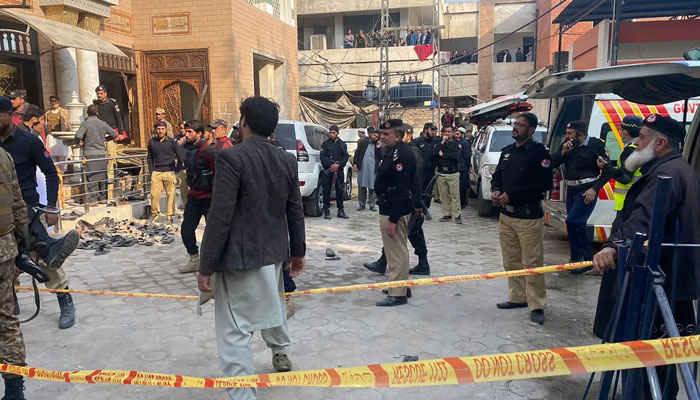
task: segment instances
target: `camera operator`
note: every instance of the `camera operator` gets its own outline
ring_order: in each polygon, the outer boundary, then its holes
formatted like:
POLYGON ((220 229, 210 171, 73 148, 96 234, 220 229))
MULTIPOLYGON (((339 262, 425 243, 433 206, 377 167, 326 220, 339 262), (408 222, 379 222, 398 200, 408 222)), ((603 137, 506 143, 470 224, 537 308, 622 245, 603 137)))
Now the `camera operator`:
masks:
MULTIPOLYGON (((586 229, 588 219, 593 212, 598 196, 598 192, 608 181, 611 175, 611 170, 608 164, 601 170, 598 165, 598 157, 607 160, 605 144, 600 139, 587 136, 587 124, 581 120, 566 124, 566 140, 559 151, 552 154, 552 163, 553 169, 564 164, 563 173, 567 188, 566 197, 566 207, 567 213, 566 224, 570 248, 570 262, 593 261, 593 255, 586 229)), ((593 268, 591 267, 572 270, 572 274, 581 274, 593 268)))
MULTIPOLYGON (((16 274, 16 259, 19 254, 15 233, 25 242, 29 236, 27 209, 23 199, 14 166, 14 162, 10 155, 4 150, 0 148, 0 204, 0 363, 25 366, 25 348, 18 318, 13 314, 13 287, 16 274)), ((24 399, 23 392, 24 379, 20 376, 7 373, 2 373, 5 384, 5 393, 3 399, 13 399, 20 400, 24 399)), ((0 119, 11 121, 11 115, 8 110, 2 109, 0 119)), ((5 105, 1 102, 5 99, 0 99, 0 106, 5 105)))

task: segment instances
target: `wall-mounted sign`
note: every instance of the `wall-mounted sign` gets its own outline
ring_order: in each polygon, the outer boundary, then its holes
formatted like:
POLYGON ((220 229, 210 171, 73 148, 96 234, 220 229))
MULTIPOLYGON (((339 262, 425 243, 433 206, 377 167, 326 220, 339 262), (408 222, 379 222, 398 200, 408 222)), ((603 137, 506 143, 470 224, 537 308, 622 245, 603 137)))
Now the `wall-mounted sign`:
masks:
POLYGON ((179 13, 175 14, 171 14, 151 15, 151 29, 152 35, 177 35, 190 34, 191 32, 190 13, 179 13))
POLYGON ((117 10, 111 10, 111 14, 110 18, 106 19, 104 23, 105 30, 113 32, 131 35, 133 32, 132 30, 133 20, 131 15, 117 10))

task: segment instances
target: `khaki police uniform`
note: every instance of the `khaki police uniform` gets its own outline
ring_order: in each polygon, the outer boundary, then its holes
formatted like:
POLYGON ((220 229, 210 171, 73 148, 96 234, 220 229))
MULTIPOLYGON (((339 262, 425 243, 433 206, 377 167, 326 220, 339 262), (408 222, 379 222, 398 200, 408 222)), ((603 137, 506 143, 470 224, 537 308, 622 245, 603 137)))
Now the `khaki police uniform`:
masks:
POLYGON ((19 365, 25 365, 25 348, 18 318, 13 313, 13 287, 16 269, 15 258, 19 254, 14 232, 16 228, 28 224, 27 209, 22 197, 20 188, 15 170, 14 161, 6 150, 0 149, 0 363, 19 365))
MULTIPOLYGON (((499 220, 499 236, 501 244, 504 268, 508 271, 539 267, 543 266, 544 260, 543 236, 544 230, 544 212, 542 207, 543 193, 551 189, 552 177, 551 156, 545 146, 531 139, 520 147, 513 143, 503 149, 495 172, 492 179, 492 191, 508 194, 509 202, 506 206, 501 208, 501 214, 499 220)), ((537 274, 508 278, 510 303, 527 303, 530 311, 543 310, 546 305, 545 275, 537 274)))

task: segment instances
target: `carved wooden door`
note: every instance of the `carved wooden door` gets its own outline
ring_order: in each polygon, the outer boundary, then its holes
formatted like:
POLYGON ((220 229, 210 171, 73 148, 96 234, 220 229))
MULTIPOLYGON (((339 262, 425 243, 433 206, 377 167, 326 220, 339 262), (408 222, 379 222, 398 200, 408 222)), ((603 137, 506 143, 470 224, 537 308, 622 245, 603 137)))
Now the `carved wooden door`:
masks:
MULTIPOLYGON (((182 120, 181 105, 181 96, 179 83, 177 81, 168 84, 159 91, 159 104, 165 111, 165 116, 166 120, 175 125, 173 127, 174 132, 177 132, 177 127, 182 120)), ((159 82, 160 87, 161 82, 159 82)))

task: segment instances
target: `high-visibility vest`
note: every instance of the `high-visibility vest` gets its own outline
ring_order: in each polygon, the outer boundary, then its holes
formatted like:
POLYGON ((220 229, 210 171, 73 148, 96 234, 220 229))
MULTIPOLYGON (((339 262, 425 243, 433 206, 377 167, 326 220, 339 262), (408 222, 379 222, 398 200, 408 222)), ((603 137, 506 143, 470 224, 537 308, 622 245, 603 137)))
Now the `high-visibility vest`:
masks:
MULTIPOLYGON (((633 178, 631 182, 626 184, 621 183, 618 181, 615 182, 615 188, 614 192, 615 202, 615 211, 621 211, 623 207, 625 199, 630 187, 642 176, 641 168, 634 171, 633 178)), ((617 168, 624 168, 622 161, 622 157, 620 157, 617 162, 617 168)), ((637 143, 630 143, 625 147, 637 148, 637 143)))

